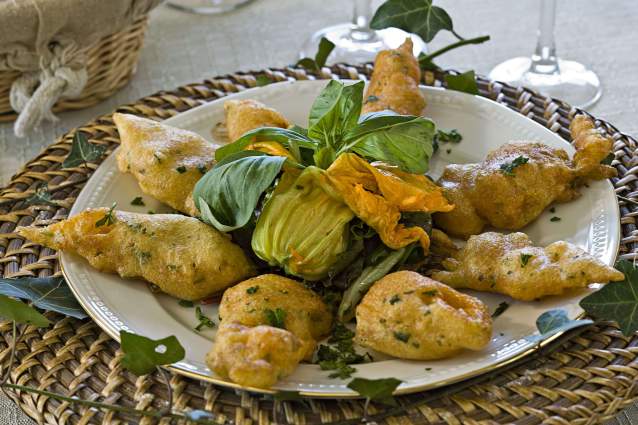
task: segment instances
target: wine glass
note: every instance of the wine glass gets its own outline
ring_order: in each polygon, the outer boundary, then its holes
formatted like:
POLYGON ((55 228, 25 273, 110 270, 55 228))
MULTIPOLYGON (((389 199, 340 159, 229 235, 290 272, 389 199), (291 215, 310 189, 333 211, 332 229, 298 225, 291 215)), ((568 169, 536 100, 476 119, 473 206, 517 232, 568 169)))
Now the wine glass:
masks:
POLYGON ((344 62, 354 64, 359 64, 373 61, 378 51, 399 47, 407 37, 411 37, 413 42, 415 55, 426 51, 426 46, 421 38, 415 35, 396 28, 389 28, 381 30, 372 30, 369 26, 373 13, 372 0, 353 0, 354 5, 353 21, 349 23, 343 23, 321 29, 313 34, 304 44, 300 53, 300 58, 313 57, 323 36, 336 45, 330 56, 328 63, 344 62))
POLYGON ((168 6, 181 11, 198 14, 219 14, 228 12, 239 8, 255 0, 171 0, 166 2, 168 6))
POLYGON ((601 97, 602 89, 598 76, 584 65, 578 62, 560 59, 556 55, 554 34, 556 7, 556 0, 541 0, 540 21, 536 50, 531 57, 517 57, 506 61, 496 66, 489 74, 491 79, 500 81, 517 86, 526 86, 549 96, 563 100, 572 105, 583 108, 593 105, 601 97))

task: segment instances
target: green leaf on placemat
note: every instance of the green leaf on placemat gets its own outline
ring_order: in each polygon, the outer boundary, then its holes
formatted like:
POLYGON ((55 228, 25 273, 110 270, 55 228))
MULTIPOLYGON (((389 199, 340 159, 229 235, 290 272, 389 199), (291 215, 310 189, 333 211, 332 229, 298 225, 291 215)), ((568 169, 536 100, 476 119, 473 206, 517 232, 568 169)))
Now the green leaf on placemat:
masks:
POLYGON ((638 328, 638 270, 635 265, 630 262, 625 260, 617 261, 615 268, 625 274, 625 280, 618 282, 612 282, 607 284, 599 290, 587 296, 580 301, 580 306, 590 315, 598 319, 614 321, 618 323, 623 334, 628 336, 634 333, 638 328))
POLYGON ((334 48, 336 46, 331 41, 324 37, 322 37, 319 44, 317 53, 314 58, 303 58, 297 62, 296 66, 300 66, 309 70, 318 71, 325 65, 328 57, 334 48))
POLYGON ((99 159, 106 150, 106 146, 101 146, 90 143, 87 136, 79 131, 76 131, 74 136, 71 150, 67 157, 64 161, 62 165, 63 168, 72 168, 99 159))
POLYGON ((432 0, 386 0, 377 10, 370 23, 370 28, 375 29, 382 29, 390 27, 395 27, 418 35, 427 43, 431 41, 439 31, 444 30, 453 31, 453 26, 452 19, 445 10, 432 4, 432 0))
POLYGON ((553 309, 543 313, 536 319, 536 324, 540 334, 527 337, 527 339, 533 342, 541 341, 557 333, 592 324, 592 320, 587 319, 577 320, 569 318, 566 311, 562 309, 553 309))
POLYGON ((23 323, 39 327, 46 327, 50 325, 50 321, 40 313, 32 307, 18 300, 8 297, 4 295, 0 295, 0 317, 5 319, 14 321, 17 323, 23 323))
POLYGON ((56 206, 55 201, 52 201, 51 196, 46 185, 42 185, 37 187, 34 194, 30 197, 25 200, 25 205, 47 205, 56 206))
POLYGON ((474 70, 471 70, 464 73, 457 75, 445 75, 445 80, 447 89, 459 91, 464 92, 470 94, 478 95, 479 93, 474 70))
POLYGON ((86 314, 80 305, 62 277, 47 277, 43 278, 27 277, 19 278, 0 278, 0 294, 11 297, 25 299, 31 301, 35 306, 45 310, 55 311, 62 314, 80 319, 87 318, 86 314))
POLYGON ((269 76, 264 74, 260 74, 255 77, 257 87, 260 87, 268 85, 274 82, 269 76))
POLYGON ((347 384, 347 386, 369 400, 379 402, 383 404, 394 406, 397 404, 395 399, 393 397, 393 391, 403 382, 395 378, 369 379, 359 378, 355 378, 347 384))
POLYGON ((174 335, 158 340, 153 340, 146 337, 125 331, 120 331, 121 347, 124 353, 122 360, 122 365, 127 369, 137 375, 144 375, 152 372, 158 366, 170 364, 180 361, 185 357, 185 350, 174 335))

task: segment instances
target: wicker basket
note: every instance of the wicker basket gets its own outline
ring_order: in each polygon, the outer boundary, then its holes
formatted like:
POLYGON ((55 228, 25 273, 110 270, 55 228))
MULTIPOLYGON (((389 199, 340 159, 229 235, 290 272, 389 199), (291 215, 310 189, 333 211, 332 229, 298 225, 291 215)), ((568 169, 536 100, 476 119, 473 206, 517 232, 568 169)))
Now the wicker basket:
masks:
MULTIPOLYGON (((93 105, 110 96, 126 84, 135 72, 139 54, 142 45, 147 22, 147 16, 139 19, 121 31, 103 38, 86 50, 87 62, 88 81, 80 97, 72 99, 60 99, 55 105, 52 111, 57 112, 67 110, 82 109, 93 105)), ((0 121, 12 121, 16 119, 17 115, 10 105, 9 96, 12 83, 20 76, 20 71, 0 71, 0 121)))

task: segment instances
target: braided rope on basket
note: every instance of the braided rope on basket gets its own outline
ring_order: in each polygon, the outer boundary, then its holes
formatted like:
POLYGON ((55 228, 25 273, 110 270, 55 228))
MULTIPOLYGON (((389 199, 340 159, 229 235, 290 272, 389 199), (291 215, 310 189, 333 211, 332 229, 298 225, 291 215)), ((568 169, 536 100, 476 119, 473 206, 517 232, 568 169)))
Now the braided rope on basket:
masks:
MULTIPOLYGON (((517 363, 483 376, 438 390, 398 397, 399 407, 389 410, 383 406, 372 404, 367 413, 389 415, 375 418, 376 423, 399 424, 476 424, 480 423, 551 424, 583 424, 602 423, 633 402, 638 396, 638 334, 625 338, 612 322, 599 324, 569 335, 517 363)), ((89 319, 82 321, 47 312, 47 317, 55 324, 47 329, 27 328, 17 347, 16 359, 9 381, 81 398, 143 409, 162 409, 167 401, 166 387, 158 374, 137 377, 122 369, 120 346, 89 319)), ((0 277, 61 275, 56 252, 24 240, 13 231, 17 225, 42 225, 65 218, 84 183, 96 168, 95 164, 65 170, 60 166, 71 147, 73 131, 60 138, 20 170, 0 193, 0 277), (26 206, 25 202, 41 184, 46 184, 57 206, 26 206)), ((203 409, 215 413, 217 421, 244 425, 277 423, 306 424, 342 422, 360 423, 364 404, 361 400, 341 400, 273 401, 257 395, 231 390, 170 374, 175 410, 203 409)), ((371 65, 359 67, 336 65, 315 75, 297 68, 271 69, 255 73, 237 73, 154 94, 117 110, 162 120, 206 102, 256 85, 255 75, 266 75, 274 81, 322 78, 358 79, 370 77, 371 65)), ((579 110, 526 89, 516 88, 479 78, 480 94, 507 106, 568 139, 570 120, 579 110)), ((127 417, 20 391, 7 391, 25 412, 42 424, 79 424, 170 423, 166 420, 127 417)), ((597 127, 614 138, 615 165, 620 175, 612 180, 618 194, 627 199, 638 198, 636 140, 604 121, 596 120, 597 127)), ((638 256, 636 219, 638 202, 620 200, 622 233, 619 257, 632 260, 638 256)), ((120 139, 109 114, 78 128, 90 137, 91 142, 106 146, 111 153, 120 139)), ((0 327, 0 364, 6 369, 11 337, 11 322, 1 322, 0 327)), ((430 84, 441 85, 441 75, 427 74, 425 80, 430 84)))

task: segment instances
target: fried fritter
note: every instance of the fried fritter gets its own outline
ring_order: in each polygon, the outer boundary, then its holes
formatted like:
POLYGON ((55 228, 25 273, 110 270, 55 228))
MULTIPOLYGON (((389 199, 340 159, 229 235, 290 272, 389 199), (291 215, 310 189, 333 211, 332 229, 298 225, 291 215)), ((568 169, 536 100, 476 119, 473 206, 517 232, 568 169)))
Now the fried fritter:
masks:
POLYGON ((119 131, 121 143, 117 156, 118 169, 124 173, 130 172, 137 181, 142 191, 178 211, 194 216, 200 215, 193 202, 191 194, 196 183, 214 163, 215 146, 195 133, 173 127, 148 119, 126 114, 115 113, 112 117, 119 131))
POLYGON ((242 282, 225 291, 219 309, 219 314, 223 323, 238 323, 246 326, 273 325, 271 317, 279 308, 284 328, 292 333, 303 342, 305 358, 310 358, 315 347, 317 340, 329 333, 332 322, 332 316, 327 306, 319 296, 299 282, 282 276, 271 274, 265 274, 242 282))
POLYGON ((140 214, 99 208, 86 210, 68 219, 43 228, 23 227, 16 229, 20 235, 32 241, 54 249, 75 253, 87 259, 91 266, 102 272, 114 272, 125 278, 142 278, 156 285, 165 293, 184 300, 195 300, 207 297, 239 281, 255 274, 255 268, 239 246, 233 244, 227 236, 194 218, 173 214, 140 214))
POLYGON ((541 214, 544 209, 554 202, 567 202, 579 196, 578 188, 591 179, 603 179, 616 175, 616 169, 600 163, 611 151, 613 140, 602 136, 592 129, 593 123, 582 115, 573 120, 572 133, 577 151, 572 162, 565 150, 552 148, 541 143, 529 142, 510 142, 489 153, 481 164, 453 164, 446 167, 438 182, 444 189, 445 196, 456 206, 453 211, 434 214, 436 224, 450 234, 466 238, 480 233, 487 224, 500 229, 517 230, 529 224, 541 214))
POLYGON ((355 341, 364 346, 402 359, 429 360, 450 357, 464 349, 480 350, 487 346, 491 338, 492 322, 488 309, 480 300, 457 291, 441 283, 411 271, 401 271, 387 275, 375 283, 356 309, 357 324, 355 341))
POLYGON ((529 301, 552 295, 558 295, 575 288, 582 288, 591 283, 606 283, 610 281, 618 281, 623 279, 623 273, 599 261, 581 249, 569 243, 562 241, 555 242, 544 248, 534 246, 527 235, 519 232, 506 235, 493 232, 487 232, 479 235, 470 237, 465 246, 454 258, 449 258, 442 263, 447 271, 435 272, 432 277, 455 288, 466 288, 503 294, 518 300, 529 301))
POLYGON ((229 141, 234 141, 250 130, 262 127, 273 127, 288 128, 290 124, 280 113, 258 101, 250 99, 244 100, 229 100, 224 103, 224 107, 227 133, 229 141))
POLYGON ((419 88, 420 76, 420 70, 418 62, 413 53, 413 44, 411 38, 406 38, 405 42, 397 49, 381 51, 376 57, 372 76, 364 98, 363 113, 387 110, 391 110, 399 114, 420 116, 426 105, 425 99, 419 88))
POLYGON ((217 331, 214 348, 206 355, 206 362, 209 368, 221 376, 241 385, 262 388, 269 388, 281 378, 291 374, 304 356, 305 348, 299 339, 291 332, 270 326, 261 326, 249 327, 234 323, 228 323, 223 322, 217 331))

